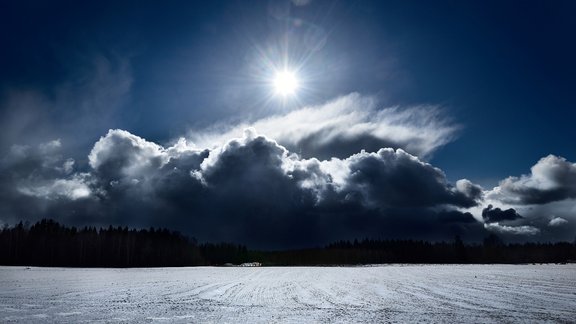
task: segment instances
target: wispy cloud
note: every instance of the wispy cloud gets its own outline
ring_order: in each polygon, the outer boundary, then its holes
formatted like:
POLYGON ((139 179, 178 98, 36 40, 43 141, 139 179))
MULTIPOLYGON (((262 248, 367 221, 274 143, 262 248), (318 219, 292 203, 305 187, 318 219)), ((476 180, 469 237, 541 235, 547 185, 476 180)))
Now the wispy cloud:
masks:
POLYGON ((34 84, 26 84, 15 87, 0 89, 0 150, 4 150, 16 143, 38 144, 49 138, 61 138, 66 140, 68 144, 74 143, 88 145, 97 136, 114 124, 120 113, 120 108, 129 100, 132 84, 130 60, 127 56, 113 55, 106 55, 91 53, 77 53, 74 59, 68 57, 65 63, 74 73, 64 81, 54 80, 54 82, 40 87, 34 84))
POLYGON ((383 109, 375 98, 353 93, 319 106, 307 107, 281 114, 277 114, 252 122, 241 123, 236 125, 220 125, 201 131, 191 131, 190 139, 200 147, 212 147, 223 144, 230 138, 237 137, 247 128, 254 128, 260 133, 274 139, 290 150, 305 157, 315 157, 321 159, 329 159, 333 157, 345 158, 362 150, 375 152, 382 148, 398 148, 424 159, 428 158, 435 150, 453 140, 460 127, 451 122, 438 106, 389 107, 383 109))
POLYGON ((484 224, 485 228, 490 231, 502 234, 523 235, 536 235, 540 233, 540 229, 535 227, 526 225, 520 226, 512 226, 502 225, 497 222, 495 223, 488 223, 484 224))

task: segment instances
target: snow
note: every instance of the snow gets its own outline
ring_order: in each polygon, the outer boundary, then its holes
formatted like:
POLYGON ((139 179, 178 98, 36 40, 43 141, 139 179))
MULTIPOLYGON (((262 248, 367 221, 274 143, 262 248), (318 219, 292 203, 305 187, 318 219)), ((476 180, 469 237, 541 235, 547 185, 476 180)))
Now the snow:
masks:
POLYGON ((551 321, 570 322, 576 319, 576 264, 562 265, 391 265, 364 267, 222 267, 114 269, 95 269, 0 267, 0 323, 17 322, 122 322, 243 323, 247 322, 268 323, 273 322, 292 323, 313 322, 518 322, 551 321))

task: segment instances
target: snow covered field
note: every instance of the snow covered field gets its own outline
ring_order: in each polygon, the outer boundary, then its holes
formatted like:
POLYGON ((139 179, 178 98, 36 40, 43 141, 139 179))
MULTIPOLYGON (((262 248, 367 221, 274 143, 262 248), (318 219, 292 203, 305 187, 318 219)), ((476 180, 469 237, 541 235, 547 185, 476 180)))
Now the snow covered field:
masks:
POLYGON ((0 267, 0 322, 80 322, 87 321, 240 323, 249 322, 289 322, 293 323, 314 322, 491 322, 576 321, 576 264, 563 265, 397 265, 366 267, 327 267, 223 268, 205 267, 187 268, 92 269, 0 267))

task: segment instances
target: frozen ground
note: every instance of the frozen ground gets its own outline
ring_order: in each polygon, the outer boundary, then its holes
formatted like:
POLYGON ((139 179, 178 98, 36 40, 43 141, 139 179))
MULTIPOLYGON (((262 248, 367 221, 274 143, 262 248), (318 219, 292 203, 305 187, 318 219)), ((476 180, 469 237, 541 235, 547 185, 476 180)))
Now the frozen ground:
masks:
POLYGON ((89 269, 0 267, 0 322, 80 322, 87 321, 239 323, 258 322, 289 322, 293 323, 328 322, 539 322, 576 322, 576 264, 564 265, 399 265, 364 267, 328 267, 226 268, 201 267, 195 268, 89 269))

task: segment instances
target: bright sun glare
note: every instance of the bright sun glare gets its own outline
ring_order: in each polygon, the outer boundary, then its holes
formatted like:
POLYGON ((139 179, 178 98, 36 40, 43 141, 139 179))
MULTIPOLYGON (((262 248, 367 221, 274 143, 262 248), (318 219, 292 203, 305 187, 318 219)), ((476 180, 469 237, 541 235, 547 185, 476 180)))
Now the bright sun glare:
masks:
POLYGON ((294 73, 289 71, 278 71, 274 79, 274 86, 277 94, 284 96, 293 95, 298 88, 298 81, 294 73))

